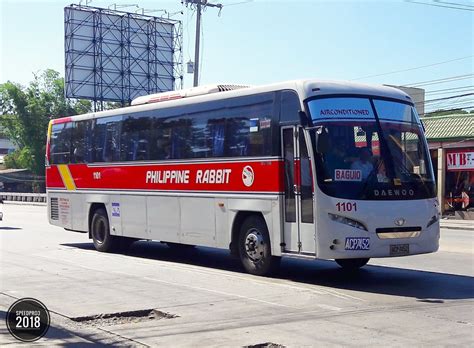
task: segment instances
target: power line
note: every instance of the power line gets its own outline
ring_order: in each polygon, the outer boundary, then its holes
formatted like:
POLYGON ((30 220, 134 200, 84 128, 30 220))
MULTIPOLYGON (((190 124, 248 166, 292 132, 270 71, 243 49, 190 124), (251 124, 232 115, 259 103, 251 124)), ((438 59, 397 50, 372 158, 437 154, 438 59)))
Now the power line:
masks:
POLYGON ((473 104, 474 100, 472 97, 468 98, 461 96, 455 96, 455 97, 448 99, 432 100, 432 103, 430 103, 426 104, 426 107, 432 109, 439 108, 443 108, 457 106, 461 107, 464 105, 469 104, 473 104))
POLYGON ((467 56, 453 59, 445 61, 435 63, 416 67, 412 68, 408 68, 406 69, 393 71, 379 74, 369 75, 353 79, 352 80, 352 81, 364 79, 369 78, 394 74, 404 72, 416 70, 429 67, 440 65, 448 63, 466 59, 474 57, 474 55, 469 55, 471 56, 467 56))
MULTIPOLYGON (((450 106, 456 105, 456 106, 474 102, 471 97, 470 99, 466 100, 456 100, 449 102, 443 105, 450 106)), ((438 105, 440 104, 435 104, 438 105)))
POLYGON ((198 86, 199 81, 200 59, 200 49, 201 27, 201 22, 202 10, 208 7, 212 7, 219 8, 219 14, 222 9, 223 5, 221 4, 217 4, 211 3, 206 0, 182 0, 182 3, 185 3, 187 7, 188 5, 195 6, 196 10, 196 29, 195 50, 194 73, 194 78, 193 85, 194 87, 198 86))
POLYGON ((470 8, 474 8, 474 6, 473 5, 469 5, 461 3, 456 3, 444 1, 438 0, 432 0, 435 2, 443 4, 454 5, 466 7, 470 8))
POLYGON ((452 104, 459 103, 474 102, 474 98, 470 98, 466 99, 466 96, 453 96, 452 98, 450 97, 445 99, 439 98, 439 100, 435 100, 435 99, 429 101, 435 104, 428 105, 431 106, 439 104, 452 104), (455 100, 450 100, 452 99, 457 99, 455 100))
POLYGON ((444 92, 449 93, 450 91, 454 92, 457 91, 461 91, 461 90, 474 88, 474 85, 467 85, 469 86, 464 86, 449 88, 442 89, 436 90, 432 90, 426 91, 426 94, 435 94, 440 92, 444 92))
MULTIPOLYGON (((202 26, 203 20, 201 16, 201 45, 200 62, 199 71, 203 72, 202 71, 202 68, 204 52, 204 35, 203 24, 202 26)), ((198 85, 201 81, 201 74, 198 79, 198 85)))
POLYGON ((465 89, 448 92, 444 92, 430 93, 429 95, 430 97, 441 96, 449 96, 453 94, 453 93, 457 93, 462 92, 466 93, 474 91, 474 88, 467 88, 469 89, 465 89))
POLYGON ((473 12, 474 10, 474 9, 465 8, 461 7, 450 6, 446 5, 440 5, 443 3, 439 2, 437 2, 441 4, 438 4, 428 3, 410 0, 404 0, 407 2, 411 3, 424 5, 429 6, 447 8, 461 10, 473 12))
POLYGON ((466 101, 460 102, 446 103, 442 104, 430 105, 430 106, 426 108, 431 110, 444 109, 455 108, 464 109, 471 108, 473 103, 473 101, 472 100, 468 100, 466 101))
POLYGON ((411 93, 410 94, 412 97, 428 95, 439 95, 456 93, 461 92, 469 92, 474 90, 474 85, 470 85, 466 86, 456 87, 436 90, 428 90, 430 91, 421 90, 421 92, 417 92, 411 93))
MULTIPOLYGON (((186 31, 188 39, 190 37, 189 32, 189 24, 192 20, 194 16, 194 11, 190 11, 187 7, 186 10, 186 31), (191 12, 191 16, 190 14, 191 12)), ((191 60, 191 58, 189 44, 189 40, 186 40, 187 46, 186 44, 187 48, 188 60, 191 60)))
POLYGON ((466 93, 468 94, 463 94, 452 96, 439 98, 423 101, 416 102, 415 104, 423 104, 435 102, 452 99, 456 98, 460 98, 468 96, 474 95, 474 93, 466 93))
POLYGON ((439 79, 430 80, 421 82, 410 83, 408 84, 402 85, 402 87, 408 87, 423 86, 449 82, 461 80, 470 78, 470 77, 474 76, 474 74, 470 73, 472 74, 467 74, 455 76, 439 79))
POLYGON ((237 5, 245 4, 251 2, 253 2, 253 0, 243 0, 245 1, 241 1, 232 3, 224 3, 223 6, 227 7, 237 5))

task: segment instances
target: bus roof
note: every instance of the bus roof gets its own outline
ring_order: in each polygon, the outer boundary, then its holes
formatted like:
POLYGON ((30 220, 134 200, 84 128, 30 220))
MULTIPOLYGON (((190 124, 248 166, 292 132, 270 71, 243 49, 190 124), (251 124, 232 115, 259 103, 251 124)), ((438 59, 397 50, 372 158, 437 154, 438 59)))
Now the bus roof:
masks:
MULTIPOLYGON (((357 95, 376 96, 389 98, 412 102, 411 98, 404 92, 396 88, 382 85, 363 84, 346 81, 318 80, 313 79, 311 80, 296 80, 277 83, 259 86, 244 86, 236 84, 239 88, 220 91, 215 91, 223 84, 207 86, 197 89, 203 91, 207 90, 211 92, 201 94, 197 93, 190 93, 187 91, 196 91, 196 88, 180 91, 167 92, 151 95, 157 102, 129 106, 123 108, 90 113, 66 118, 61 118, 53 120, 53 124, 65 122, 104 117, 151 110, 168 108, 236 97, 281 90, 293 90, 297 92, 302 100, 312 97, 337 94, 342 95, 352 94, 357 95), (173 98, 169 98, 170 95, 179 95, 179 97, 173 98)), ((146 96, 141 98, 140 100, 146 100, 146 96)))

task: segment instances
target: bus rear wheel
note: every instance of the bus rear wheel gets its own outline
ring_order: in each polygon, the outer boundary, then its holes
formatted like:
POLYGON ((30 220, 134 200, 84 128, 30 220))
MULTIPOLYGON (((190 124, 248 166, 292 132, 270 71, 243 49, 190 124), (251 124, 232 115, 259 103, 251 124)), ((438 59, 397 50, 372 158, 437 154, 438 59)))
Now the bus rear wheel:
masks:
POLYGON ((242 264, 248 273, 256 275, 264 275, 272 273, 277 269, 280 259, 280 258, 271 255, 271 248, 268 230, 265 222, 263 218, 259 216, 254 215, 245 219, 241 227, 239 238, 239 253, 242 264))
POLYGON ((104 252, 111 252, 115 251, 119 248, 120 242, 119 238, 110 234, 109 221, 105 209, 99 207, 94 213, 91 223, 91 236, 95 247, 97 251, 104 252))
POLYGON ((355 258, 353 259, 337 259, 335 260, 337 264, 345 270, 356 270, 366 265, 370 259, 368 258, 355 258))

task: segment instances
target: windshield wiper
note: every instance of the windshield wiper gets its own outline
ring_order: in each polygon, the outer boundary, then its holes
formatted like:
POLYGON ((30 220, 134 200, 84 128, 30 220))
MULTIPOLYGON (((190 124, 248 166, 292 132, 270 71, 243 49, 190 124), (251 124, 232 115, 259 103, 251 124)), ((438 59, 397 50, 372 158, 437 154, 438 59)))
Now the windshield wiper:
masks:
POLYGON ((386 170, 388 178, 395 178, 395 167, 393 158, 382 128, 375 105, 373 99, 369 99, 374 112, 375 119, 376 121, 376 125, 378 129, 380 148, 380 153, 386 155, 382 158, 387 162, 386 170))

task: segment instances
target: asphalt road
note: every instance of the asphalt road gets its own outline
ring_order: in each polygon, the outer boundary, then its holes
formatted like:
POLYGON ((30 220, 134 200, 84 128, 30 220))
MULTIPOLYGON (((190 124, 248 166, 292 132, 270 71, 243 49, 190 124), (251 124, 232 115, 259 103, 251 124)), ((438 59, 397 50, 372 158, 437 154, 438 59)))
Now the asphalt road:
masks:
POLYGON ((203 248, 180 253, 156 242, 138 242, 125 254, 106 254, 96 252, 86 235, 65 231, 47 224, 46 206, 4 205, 5 219, 0 224, 0 346, 20 344, 9 335, 4 320, 7 309, 17 298, 34 297, 43 302, 51 311, 51 327, 46 336, 36 343, 41 345, 94 344, 110 344, 143 346, 247 346, 270 342, 286 346, 364 346, 447 345, 470 346, 474 345, 474 230, 442 229, 441 247, 439 253, 401 258, 371 260, 370 264, 355 275, 345 274, 333 261, 321 261, 285 259, 278 275, 270 278, 253 276, 245 273, 238 262, 225 251, 203 248), (140 318, 129 318, 118 315, 114 318, 85 321, 81 318, 93 315, 153 309, 160 312, 140 318))

